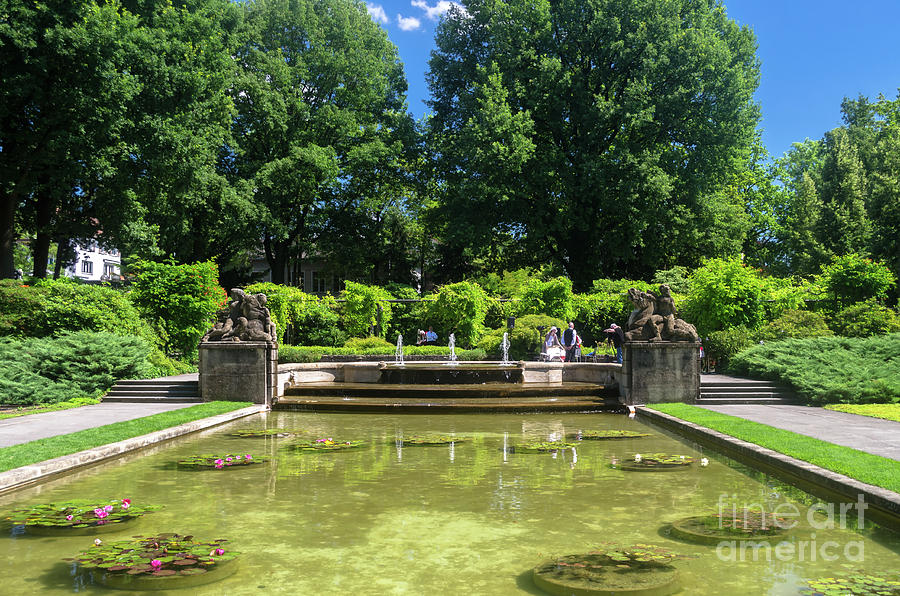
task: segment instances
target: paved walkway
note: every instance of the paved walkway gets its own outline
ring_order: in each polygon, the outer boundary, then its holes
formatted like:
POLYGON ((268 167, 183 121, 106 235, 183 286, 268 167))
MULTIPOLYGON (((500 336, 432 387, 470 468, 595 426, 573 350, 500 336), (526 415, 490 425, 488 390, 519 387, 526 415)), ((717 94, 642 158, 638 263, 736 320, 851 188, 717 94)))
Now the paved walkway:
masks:
POLYGON ((157 404, 123 403, 103 403, 66 410, 28 415, 0 420, 0 447, 6 447, 35 440, 78 431, 192 406, 197 404, 193 403, 157 404))
POLYGON ((712 405, 700 407, 721 413, 738 417, 820 439, 832 443, 900 461, 900 422, 828 410, 823 408, 792 405, 712 405))

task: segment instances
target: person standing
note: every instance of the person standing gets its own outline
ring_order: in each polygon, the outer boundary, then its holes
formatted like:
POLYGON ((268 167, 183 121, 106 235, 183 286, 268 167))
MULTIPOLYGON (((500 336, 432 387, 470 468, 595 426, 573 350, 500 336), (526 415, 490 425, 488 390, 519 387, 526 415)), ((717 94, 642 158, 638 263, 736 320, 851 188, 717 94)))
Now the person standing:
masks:
POLYGON ((612 323, 609 328, 604 331, 611 340, 616 350, 616 363, 623 364, 623 356, 624 332, 621 327, 614 323, 612 323))
POLYGON ((572 362, 579 339, 573 323, 575 322, 571 321, 568 324, 568 328, 563 332, 562 341, 562 345, 565 350, 566 356, 565 358, 566 362, 572 362))

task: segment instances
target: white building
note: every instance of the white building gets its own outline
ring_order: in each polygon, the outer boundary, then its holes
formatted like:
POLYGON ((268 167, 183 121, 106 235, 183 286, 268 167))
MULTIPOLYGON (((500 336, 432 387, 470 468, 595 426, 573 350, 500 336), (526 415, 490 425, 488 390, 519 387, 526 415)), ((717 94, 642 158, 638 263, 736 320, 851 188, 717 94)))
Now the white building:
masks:
POLYGON ((116 249, 102 249, 97 242, 92 241, 88 246, 75 245, 75 262, 67 268, 64 275, 87 281, 116 281, 121 279, 121 253, 116 249))

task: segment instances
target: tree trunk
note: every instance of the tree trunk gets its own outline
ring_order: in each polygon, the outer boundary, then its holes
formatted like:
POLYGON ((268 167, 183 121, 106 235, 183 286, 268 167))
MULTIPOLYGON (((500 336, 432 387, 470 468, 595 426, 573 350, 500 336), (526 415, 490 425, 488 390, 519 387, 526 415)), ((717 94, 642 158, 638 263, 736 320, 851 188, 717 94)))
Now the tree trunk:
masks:
POLYGON ((55 203, 52 198, 51 190, 43 190, 37 195, 36 216, 36 222, 37 236, 32 248, 34 268, 33 275, 42 279, 47 277, 47 269, 49 257, 49 250, 52 238, 51 236, 55 203))
POLYGON ((54 270, 53 279, 59 279, 61 275, 64 262, 67 261, 69 245, 69 239, 60 239, 58 240, 54 270))
POLYGON ((15 278, 14 251, 16 239, 15 234, 15 225, 16 203, 15 194, 0 193, 0 278, 15 278))
POLYGON ((270 238, 266 236, 264 239, 264 247, 267 261, 270 267, 271 279, 273 283, 284 285, 285 281, 285 272, 288 254, 284 241, 274 241, 270 238))

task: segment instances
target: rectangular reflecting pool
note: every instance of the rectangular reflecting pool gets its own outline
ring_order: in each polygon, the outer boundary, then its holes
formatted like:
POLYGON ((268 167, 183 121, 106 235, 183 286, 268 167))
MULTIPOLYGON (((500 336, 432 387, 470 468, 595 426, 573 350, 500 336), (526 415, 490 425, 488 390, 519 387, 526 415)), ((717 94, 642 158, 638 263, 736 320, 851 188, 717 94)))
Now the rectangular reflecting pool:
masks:
MULTIPOLYGON (((531 569, 551 557, 581 553, 606 543, 656 545, 686 556, 675 561, 684 594, 799 595, 809 581, 849 573, 885 577, 900 569, 900 537, 870 523, 858 530, 856 509, 829 517, 828 505, 801 491, 636 419, 610 414, 458 415, 454 416, 334 414, 275 412, 244 419, 1 497, 0 513, 34 504, 79 499, 131 499, 133 503, 161 505, 162 509, 97 536, 106 541, 165 532, 228 540, 228 548, 241 552, 236 573, 214 584, 164 592, 174 594, 470 594, 483 595, 544 594, 531 581, 531 569), (681 518, 732 511, 732 507, 799 512, 798 525, 777 548, 753 550, 684 542, 669 535, 665 525, 681 518), (264 464, 199 471, 176 467, 176 461, 200 454, 245 454, 268 459, 264 464), (694 458, 698 462, 677 471, 637 472, 622 470, 622 464, 659 453, 694 458), (332 452, 304 452, 292 446, 319 439, 364 442, 359 448, 332 452), (641 438, 578 441, 572 433, 598 430, 631 430, 650 434, 641 438), (524 453, 522 444, 565 440, 575 445, 553 452, 524 453), (239 438, 232 432, 278 428, 295 435, 239 438), (422 446, 407 444, 413 437, 453 437, 451 444, 422 446)), ((104 587, 67 560, 92 546, 95 536, 34 536, 7 522, 0 543, 0 592, 6 594, 129 593, 104 587)))

